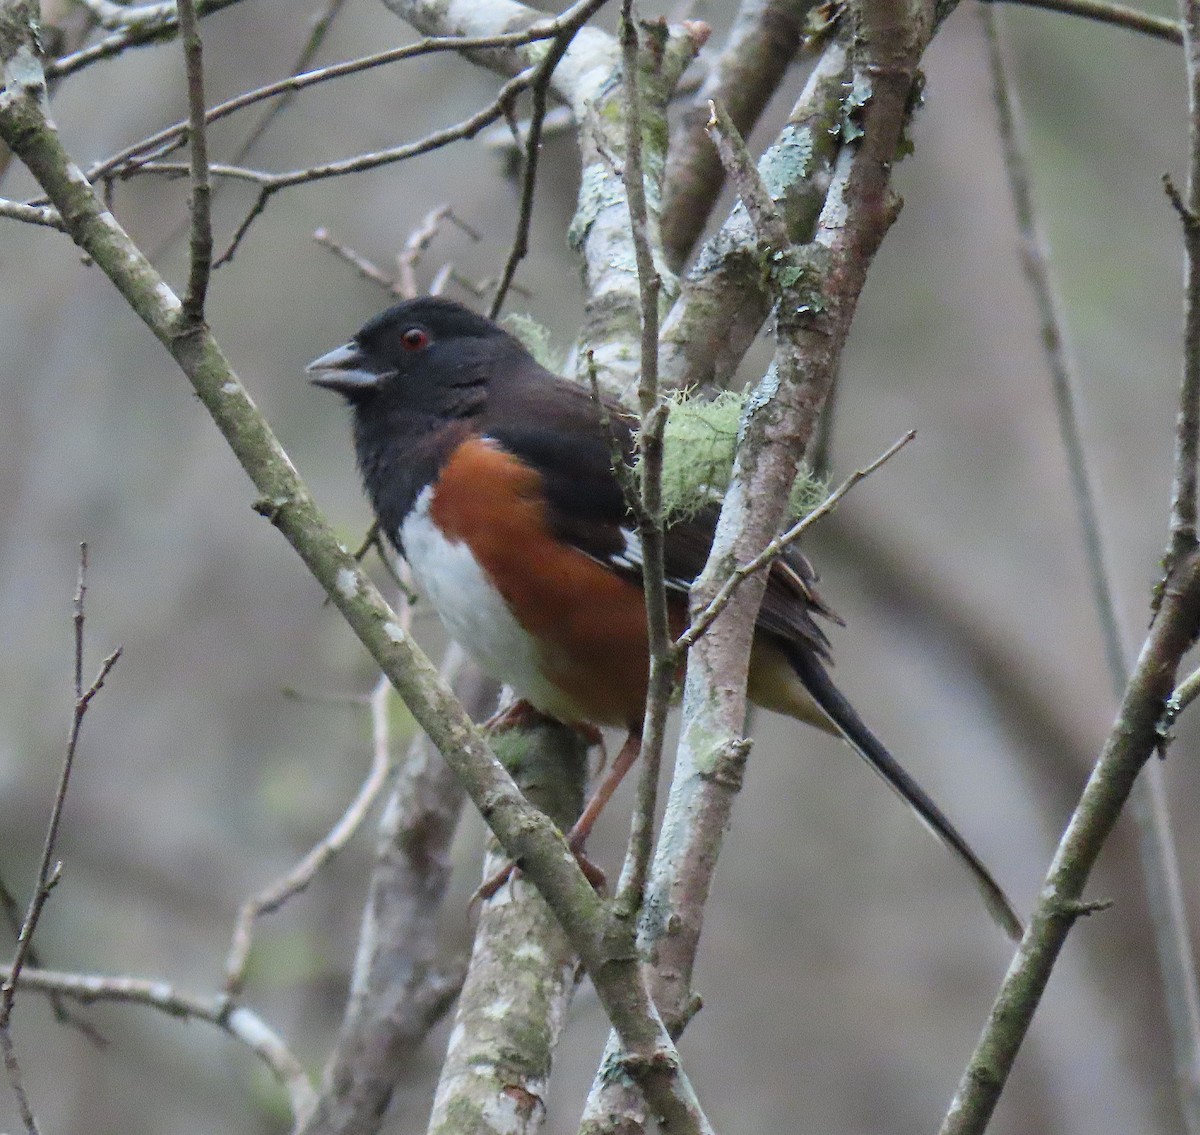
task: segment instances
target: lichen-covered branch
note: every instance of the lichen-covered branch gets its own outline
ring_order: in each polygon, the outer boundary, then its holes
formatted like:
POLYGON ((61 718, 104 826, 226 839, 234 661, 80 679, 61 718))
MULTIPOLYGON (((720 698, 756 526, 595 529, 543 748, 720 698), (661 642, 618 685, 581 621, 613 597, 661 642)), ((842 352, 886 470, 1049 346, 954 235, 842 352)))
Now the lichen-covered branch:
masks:
MULTIPOLYGON (((802 249, 774 246, 791 235, 791 218, 767 177, 749 172, 739 140, 726 121, 727 171, 740 180, 751 206, 736 210, 766 300, 778 298, 776 359, 748 401, 733 473, 707 565, 692 589, 692 610, 705 609, 737 566, 755 556, 778 531, 798 461, 810 441, 872 259, 895 214, 889 187, 890 168, 901 146, 917 64, 933 25, 927 6, 887 35, 865 20, 852 61, 853 81, 838 91, 840 136, 826 156, 832 174, 807 187, 810 195, 825 193, 812 246, 802 249)), ((673 1035, 681 1031, 696 1008, 691 979, 711 880, 749 747, 744 735, 746 680, 754 622, 765 582, 760 576, 750 578, 690 653, 685 689, 683 730, 639 935, 656 1003, 673 1035)), ((642 1130, 646 1111, 605 1064, 593 1085, 582 1130, 590 1133, 613 1129, 615 1115, 623 1133, 642 1130)), ((837 65, 815 80, 821 90, 849 60, 844 45, 829 48, 837 65)))
MULTIPOLYGON (((486 1135, 531 1135, 541 1128, 545 1115, 552 1059, 577 979, 578 959, 565 932, 540 895, 523 880, 507 883, 483 905, 468 969, 433 1104, 428 1135, 486 1135)), ((492 738, 494 749, 529 797, 566 831, 581 812, 586 774, 587 747, 577 732, 545 719, 534 727, 500 733, 492 738)), ((495 853, 485 860, 484 879, 503 866, 495 853)))

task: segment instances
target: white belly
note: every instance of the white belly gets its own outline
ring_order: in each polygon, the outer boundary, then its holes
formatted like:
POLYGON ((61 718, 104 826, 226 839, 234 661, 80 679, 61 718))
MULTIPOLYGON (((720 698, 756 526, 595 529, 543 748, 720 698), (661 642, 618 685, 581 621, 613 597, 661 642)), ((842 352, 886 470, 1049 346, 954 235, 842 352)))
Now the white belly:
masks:
POLYGON ((448 540, 428 516, 433 489, 426 487, 402 526, 400 534, 405 556, 418 587, 436 611, 451 637, 455 639, 484 671, 497 680, 512 687, 516 693, 542 711, 561 720, 571 721, 576 713, 560 691, 542 677, 536 641, 522 628, 465 543, 448 540))

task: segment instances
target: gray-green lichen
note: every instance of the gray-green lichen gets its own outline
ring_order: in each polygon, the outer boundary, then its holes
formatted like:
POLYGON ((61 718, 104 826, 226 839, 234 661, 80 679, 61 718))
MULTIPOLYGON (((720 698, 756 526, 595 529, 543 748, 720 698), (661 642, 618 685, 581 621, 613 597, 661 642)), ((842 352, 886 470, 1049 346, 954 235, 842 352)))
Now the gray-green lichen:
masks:
MULTIPOLYGON (((664 434, 662 488, 664 515, 668 523, 683 520, 721 499, 729 485, 737 444, 749 416, 769 405, 774 389, 771 371, 751 392, 723 391, 714 398, 699 397, 684 391, 671 395, 669 416, 664 434)), ((789 498, 789 507, 795 516, 804 516, 827 496, 827 484, 803 465, 799 465, 789 498)))

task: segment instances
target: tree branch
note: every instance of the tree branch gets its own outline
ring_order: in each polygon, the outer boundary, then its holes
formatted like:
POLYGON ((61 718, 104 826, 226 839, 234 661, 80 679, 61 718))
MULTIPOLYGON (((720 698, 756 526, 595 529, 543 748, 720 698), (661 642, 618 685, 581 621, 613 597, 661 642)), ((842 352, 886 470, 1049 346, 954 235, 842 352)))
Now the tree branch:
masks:
POLYGON ((1077 917, 1085 911, 1081 898, 1090 872, 1130 793, 1140 769, 1165 740, 1159 727, 1181 656, 1192 646, 1200 629, 1200 554, 1193 552, 1177 562, 1164 587, 1160 611, 1144 643, 1111 732, 1058 847, 1022 941, 1008 971, 983 1032, 940 1129, 940 1135, 978 1135, 985 1130, 1063 944, 1077 917))
MULTIPOLYGON (((1061 301, 1052 278, 1048 245, 1037 220, 1020 109, 995 10, 981 7, 1005 164, 1021 239, 1022 261, 1041 321, 1041 340, 1047 357, 1060 434, 1081 531, 1093 599, 1104 643, 1110 686, 1119 699, 1129 677, 1096 503, 1078 416, 1076 364, 1067 339, 1061 301)), ((1200 1002, 1184 897, 1161 769, 1155 762, 1134 786, 1132 812, 1138 831, 1139 853, 1166 1001, 1175 1065, 1176 1086, 1184 1118, 1192 1135, 1200 1135, 1200 1087, 1195 1074, 1200 1065, 1200 1002)))

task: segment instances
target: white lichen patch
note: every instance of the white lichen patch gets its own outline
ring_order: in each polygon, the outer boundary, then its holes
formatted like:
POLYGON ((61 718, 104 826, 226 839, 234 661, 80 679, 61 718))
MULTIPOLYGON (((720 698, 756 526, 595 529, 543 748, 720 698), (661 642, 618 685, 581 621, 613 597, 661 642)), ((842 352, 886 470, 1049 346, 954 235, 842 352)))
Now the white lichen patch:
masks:
POLYGON ((539 961, 544 958, 545 952, 541 945, 533 941, 526 939, 512 951, 512 955, 515 960, 526 961, 539 961))
POLYGON ((164 310, 173 314, 182 310, 182 302, 169 286, 164 281, 158 281, 154 287, 155 293, 164 310))
POLYGON ((359 587, 357 574, 349 568, 342 568, 337 572, 336 581, 336 587, 339 593, 346 599, 351 599, 358 593, 359 587))
POLYGON ((509 997, 502 997, 479 1007, 479 1015, 486 1019, 500 1021, 506 1020, 516 1007, 513 999, 509 997))
POLYGON ((384 623, 383 629, 388 638, 393 642, 398 644, 406 641, 407 637, 405 630, 395 622, 389 621, 384 623))

